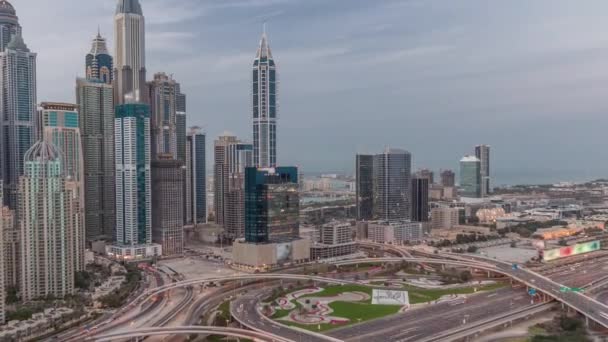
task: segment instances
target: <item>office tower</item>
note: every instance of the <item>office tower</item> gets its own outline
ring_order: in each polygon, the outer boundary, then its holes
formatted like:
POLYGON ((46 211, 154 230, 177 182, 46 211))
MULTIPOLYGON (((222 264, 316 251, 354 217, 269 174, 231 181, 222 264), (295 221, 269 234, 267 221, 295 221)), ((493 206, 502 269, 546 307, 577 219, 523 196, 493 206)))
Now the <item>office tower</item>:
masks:
POLYGON ((466 156, 460 160, 460 181, 461 195, 464 197, 478 198, 481 197, 481 161, 477 158, 473 156, 466 156))
POLYGON ((177 119, 178 96, 180 88, 179 84, 171 77, 164 73, 155 73, 154 80, 148 83, 149 95, 149 99, 151 104, 152 154, 153 159, 160 154, 171 154, 174 159, 178 159, 177 119))
POLYGON ((150 109, 147 104, 139 103, 127 103, 116 106, 115 129, 115 156, 116 178, 116 236, 115 245, 106 247, 107 254, 117 259, 145 259, 160 256, 162 252, 162 246, 152 243, 151 190, 150 141, 150 109))
POLYGON ((385 152, 374 156, 373 167, 374 177, 374 217, 381 220, 405 220, 410 219, 411 215, 410 193, 411 183, 411 154, 404 150, 387 148, 385 152))
POLYGON ((74 235, 73 240, 75 244, 74 249, 76 254, 75 263, 77 271, 84 270, 85 230, 83 181, 84 177, 82 145, 79 120, 78 105, 63 103, 42 102, 40 112, 40 124, 41 136, 44 141, 57 147, 61 152, 62 172, 65 179, 65 187, 68 194, 69 208, 65 208, 68 219, 72 220, 71 224, 74 235))
POLYGON ((183 252, 184 240, 183 242, 184 209, 184 195, 183 191, 184 177, 183 163, 174 159, 171 154, 159 154, 156 160, 152 161, 152 237, 154 242, 162 245, 163 254, 167 256, 174 255, 181 255, 183 252))
POLYGON ((228 146, 228 192, 225 199, 225 220, 224 225, 226 234, 232 238, 240 238, 244 237, 245 229, 244 213, 245 209, 244 198, 244 186, 245 168, 253 166, 253 145, 240 142, 228 146))
POLYGON ((18 221, 21 232, 21 275, 20 290, 22 300, 27 302, 34 299, 48 296, 63 297, 74 293, 75 254, 74 243, 75 234, 69 212, 69 194, 66 190, 66 184, 62 164, 62 152, 54 145, 45 141, 39 141, 28 150, 24 157, 24 175, 20 178, 19 197, 18 201, 19 207, 18 221))
POLYGON ((283 167, 264 169, 260 169, 248 166, 245 170, 245 239, 247 243, 263 243, 289 241, 299 238, 299 215, 298 172, 296 167, 283 167))
POLYGON ((423 178, 428 179, 430 185, 434 184, 434 172, 428 169, 419 169, 415 174, 416 177, 419 178, 423 178))
POLYGON ((364 155, 358 154, 356 157, 356 194, 357 216, 357 220, 369 220, 373 219, 373 214, 374 210, 373 208, 374 188, 373 155, 364 155))
POLYGON ((19 228, 15 223, 15 212, 4 206, 1 212, 2 217, 3 237, 4 241, 3 246, 4 268, 5 277, 4 279, 6 287, 18 288, 20 277, 20 232, 19 228))
POLYGON ((100 240, 112 241, 115 229, 115 197, 114 125, 113 87, 99 80, 88 80, 80 78, 76 80, 76 97, 80 115, 79 120, 83 154, 83 173, 86 240, 91 241, 100 240))
POLYGON ((113 58, 109 53, 107 48, 106 41, 98 32, 97 36, 93 39, 91 51, 87 54, 85 63, 86 67, 86 79, 90 80, 95 79, 107 84, 112 84, 114 67, 113 62, 113 58))
POLYGON ((277 113, 278 109, 277 102, 277 95, 278 77, 276 67, 265 31, 262 36, 253 67, 253 122, 254 154, 254 166, 263 168, 276 166, 277 162, 277 113))
POLYGON ((19 24, 14 7, 6 0, 2 0, 0 3, 0 52, 3 52, 11 40, 14 35, 21 34, 21 27, 19 24))
POLYGON ((412 178, 411 197, 411 201, 412 213, 411 220, 417 222, 429 222, 429 184, 430 182, 428 178, 420 178, 416 177, 412 178))
POLYGON ((176 121, 177 153, 177 160, 181 161, 185 164, 186 156, 187 132, 186 117, 186 112, 176 112, 176 121))
POLYGON ((481 197, 486 197, 491 193, 490 180, 490 146, 486 145, 479 145, 475 147, 475 152, 476 158, 480 160, 480 165, 481 187, 481 197))
POLYGON ((185 199, 185 222, 190 225, 194 225, 207 222, 207 190, 206 167, 206 136, 199 127, 192 127, 188 133, 186 145, 186 177, 185 186, 186 190, 185 199))
POLYGON ((443 170, 441 173, 441 185, 445 187, 454 187, 455 185, 455 173, 451 170, 443 170))
POLYGON ((125 103, 125 95, 132 93, 134 99, 147 103, 146 92, 145 43, 145 21, 139 0, 118 0, 114 21, 115 64, 114 79, 114 84, 115 88, 114 99, 116 104, 121 104, 125 103))
MULTIPOLYGON (((6 46, 4 51, 0 52, 0 60, 2 92, 0 94, 1 125, 0 136, 1 153, 0 165, 2 169, 2 178, 4 182, 4 201, 13 211, 17 206, 17 194, 19 178, 23 173, 23 163, 25 154, 35 141, 35 121, 37 109, 36 88, 36 54, 30 51, 24 42, 20 32, 17 32, 6 46)), ((13 8, 7 2, 3 2, 2 10, 13 8)), ((5 38, 7 26, 3 26, 1 39, 5 38)), ((3 14, 0 18, 6 18, 3 14)))

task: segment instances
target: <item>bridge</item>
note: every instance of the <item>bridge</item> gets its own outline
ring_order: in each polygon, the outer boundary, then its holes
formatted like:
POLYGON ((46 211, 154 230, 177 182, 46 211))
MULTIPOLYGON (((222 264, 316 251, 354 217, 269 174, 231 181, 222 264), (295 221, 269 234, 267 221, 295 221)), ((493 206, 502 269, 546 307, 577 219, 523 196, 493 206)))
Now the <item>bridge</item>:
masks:
POLYGON ((242 329, 210 326, 183 326, 180 327, 146 328, 132 330, 125 332, 110 333, 108 334, 86 338, 85 341, 106 342, 110 341, 123 340, 129 338, 139 338, 151 336, 176 335, 202 334, 211 335, 219 335, 247 339, 252 339, 257 341, 280 342, 293 342, 293 341, 272 334, 242 329))

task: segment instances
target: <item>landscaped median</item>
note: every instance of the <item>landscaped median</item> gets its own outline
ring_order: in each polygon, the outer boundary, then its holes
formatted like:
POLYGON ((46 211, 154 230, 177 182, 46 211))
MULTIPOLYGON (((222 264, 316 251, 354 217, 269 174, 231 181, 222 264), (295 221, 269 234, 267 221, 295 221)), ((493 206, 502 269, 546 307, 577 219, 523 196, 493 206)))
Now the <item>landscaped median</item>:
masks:
MULTIPOLYGON (((293 291, 280 298, 271 298, 271 303, 261 304, 263 313, 282 324, 293 326, 313 331, 324 331, 384 317, 395 314, 408 307, 400 305, 384 305, 372 304, 373 287, 352 284, 329 286, 325 288, 311 287, 293 291)), ((492 291, 504 286, 503 284, 493 284, 477 287, 468 287, 445 289, 426 289, 405 285, 399 289, 390 289, 399 291, 403 290, 408 291, 410 304, 432 303, 445 297, 470 294, 480 291, 492 291)))

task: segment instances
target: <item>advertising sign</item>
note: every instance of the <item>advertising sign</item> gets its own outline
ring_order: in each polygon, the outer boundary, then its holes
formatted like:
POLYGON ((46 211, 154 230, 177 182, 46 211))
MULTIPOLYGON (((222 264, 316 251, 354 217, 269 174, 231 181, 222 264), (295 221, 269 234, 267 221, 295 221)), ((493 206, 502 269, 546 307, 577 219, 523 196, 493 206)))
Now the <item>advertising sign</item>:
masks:
POLYGON ((373 289, 372 298, 372 305, 399 305, 404 306, 409 305, 409 295, 407 291, 400 291, 381 289, 373 289))
POLYGON ((599 250, 601 247, 600 241, 594 241, 590 242, 578 244, 572 246, 568 246, 557 249, 547 250, 543 252, 543 261, 550 261, 565 257, 577 255, 591 252, 599 250))
POLYGON ((283 243, 281 244, 277 244, 276 249, 276 258, 278 263, 288 262, 292 260, 292 247, 291 243, 283 243))

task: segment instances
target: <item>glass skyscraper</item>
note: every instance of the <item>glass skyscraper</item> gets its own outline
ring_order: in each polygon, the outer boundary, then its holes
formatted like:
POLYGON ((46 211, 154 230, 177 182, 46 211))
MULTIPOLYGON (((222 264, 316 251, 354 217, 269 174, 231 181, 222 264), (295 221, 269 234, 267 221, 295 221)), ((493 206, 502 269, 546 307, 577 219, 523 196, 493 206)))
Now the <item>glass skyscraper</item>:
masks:
POLYGON ((479 145, 475 147, 475 152, 476 158, 480 160, 480 166, 481 188, 481 197, 487 197, 491 192, 491 186, 490 182, 491 178, 490 173, 490 146, 486 145, 479 145))
MULTIPOLYGON (((2 71, 2 91, 0 95, 1 124, 0 137, 1 150, 0 163, 2 170, 2 178, 4 182, 4 201, 11 209, 15 209, 17 205, 17 195, 19 178, 23 173, 23 162, 25 154, 35 141, 35 119, 37 111, 36 82, 36 54, 30 51, 24 42, 19 29, 0 54, 0 67, 2 71)), ((7 8, 5 1, 1 10, 6 12, 7 8)), ((8 26, 4 26, 0 29, 5 30, 8 26)))
POLYGON ((482 192, 481 185, 482 180, 481 177, 481 161, 474 156, 466 156, 460 160, 460 181, 461 195, 464 197, 477 198, 481 197, 482 192))
POLYGON ((190 225, 194 225, 207 222, 207 194, 206 171, 206 136, 199 127, 191 127, 187 137, 186 148, 186 177, 185 186, 186 190, 185 199, 186 197, 185 210, 186 214, 185 223, 190 225))
POLYGON ((146 85, 145 50, 145 20, 139 0, 118 0, 114 21, 114 33, 115 53, 114 60, 115 70, 114 75, 115 81, 114 85, 115 91, 114 99, 117 105, 125 103, 125 96, 131 94, 136 101, 147 102, 145 89, 146 85))
POLYGON ((375 219, 391 221, 392 220, 409 220, 411 216, 411 154, 405 150, 395 149, 387 149, 384 153, 375 155, 373 163, 374 175, 374 213, 375 219))
POLYGON ((298 169, 294 167, 284 167, 260 169, 248 166, 245 170, 245 239, 247 243, 262 243, 291 241, 299 238, 299 205, 298 182, 298 169))
POLYGON ((254 166, 263 168, 272 167, 277 166, 277 87, 278 83, 276 67, 265 31, 262 36, 253 67, 253 128, 254 152, 253 150, 254 166))
POLYGON ((373 184, 374 180, 373 165, 374 155, 368 155, 358 154, 356 157, 356 194, 357 216, 357 220, 369 220, 373 219, 373 196, 374 188, 373 184))

